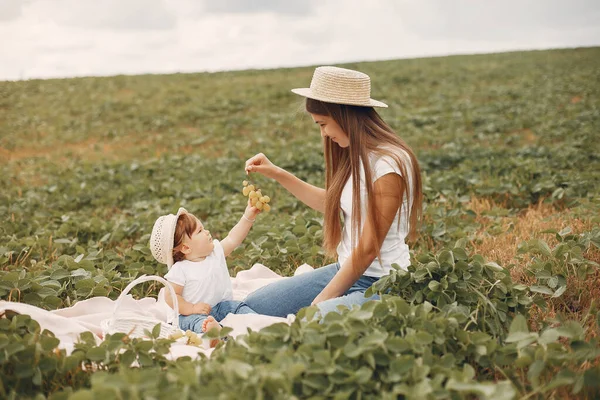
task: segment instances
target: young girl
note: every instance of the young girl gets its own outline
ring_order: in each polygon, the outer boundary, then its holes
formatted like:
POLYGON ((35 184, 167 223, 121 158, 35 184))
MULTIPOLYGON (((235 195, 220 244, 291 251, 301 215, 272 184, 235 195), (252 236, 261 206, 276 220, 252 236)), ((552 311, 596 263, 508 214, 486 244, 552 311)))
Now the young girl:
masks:
MULTIPOLYGON (((151 252, 157 261, 167 265, 169 270, 165 277, 171 284, 177 295, 179 307, 179 322, 181 330, 190 330, 201 334, 213 328, 220 329, 220 321, 230 313, 239 314, 255 314, 253 310, 243 302, 233 300, 230 277, 225 259, 246 237, 260 211, 248 203, 242 218, 222 241, 214 240, 209 231, 200 220, 180 207, 176 215, 170 214, 159 217, 154 224, 150 241, 151 252)), ((172 300, 165 295, 166 302, 173 308, 172 300)))
POLYGON ((244 301, 261 315, 285 316, 311 304, 318 306, 322 314, 338 310, 338 306, 359 305, 369 300, 363 294, 379 278, 389 273, 393 263, 405 269, 410 265, 410 254, 405 238, 416 238, 417 225, 421 215, 422 192, 419 166, 415 155, 410 148, 375 111, 374 107, 388 107, 384 103, 370 98, 370 77, 358 71, 328 66, 316 68, 309 88, 294 89, 293 92, 306 98, 306 110, 319 127, 323 143, 325 163, 325 190, 309 184, 273 164, 262 152, 246 161, 246 173, 258 173, 275 180, 306 205, 324 214, 324 246, 328 253, 337 257, 338 262, 264 287, 250 294, 244 301))

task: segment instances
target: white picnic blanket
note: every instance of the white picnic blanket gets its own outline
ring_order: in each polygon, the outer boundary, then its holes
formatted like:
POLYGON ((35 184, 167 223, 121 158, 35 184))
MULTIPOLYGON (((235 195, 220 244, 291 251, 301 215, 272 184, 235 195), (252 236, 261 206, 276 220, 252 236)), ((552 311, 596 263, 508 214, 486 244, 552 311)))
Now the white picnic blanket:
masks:
MULTIPOLYGON (((110 318, 114 311, 115 301, 105 297, 95 297, 87 300, 80 301, 71 307, 57 310, 49 311, 31 305, 14 302, 0 301, 0 313, 10 310, 23 314, 28 314, 39 323, 42 330, 47 329, 52 332, 60 341, 59 347, 65 349, 69 353, 74 349, 74 345, 82 332, 89 331, 93 332, 96 336, 98 344, 102 341, 101 321, 110 318)), ((251 292, 270 283, 286 278, 279 275, 261 264, 256 264, 248 270, 239 272, 236 277, 231 278, 233 289, 234 300, 242 300, 251 292)), ((231 337, 247 333, 248 328, 257 331, 272 324, 282 322, 290 324, 295 318, 291 315, 286 318, 282 318, 256 314, 248 314, 238 315, 230 314, 221 321, 221 325, 232 328, 231 337)), ((161 289, 158 301, 153 298, 143 298, 136 301, 130 294, 125 298, 121 307, 134 310, 138 309, 146 313, 150 313, 160 319, 166 321, 170 312, 170 308, 164 301, 163 294, 165 290, 161 289)), ((183 356, 198 357, 199 351, 210 357, 213 349, 190 346, 180 343, 173 343, 169 358, 176 359, 183 356)), ((311 266, 304 264, 295 270, 295 275, 314 270, 311 266)))

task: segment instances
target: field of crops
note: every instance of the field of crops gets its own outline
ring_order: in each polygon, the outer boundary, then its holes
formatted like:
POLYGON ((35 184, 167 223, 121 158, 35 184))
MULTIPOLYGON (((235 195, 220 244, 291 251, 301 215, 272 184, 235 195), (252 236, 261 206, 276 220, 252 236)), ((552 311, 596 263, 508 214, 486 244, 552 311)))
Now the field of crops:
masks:
MULTIPOLYGON (((0 398, 105 399, 110 398, 331 399, 594 398, 600 395, 600 48, 589 48, 347 64, 342 66, 367 72, 373 79, 373 97, 391 105, 380 113, 415 150, 424 174, 425 216, 409 272, 395 271, 380 280, 374 290, 391 291, 380 301, 316 322, 309 307, 292 326, 279 324, 220 345, 210 359, 169 361, 164 356, 170 344, 164 338, 145 341, 114 335, 97 347, 91 335, 84 335, 72 354, 57 349, 58 341, 27 316, 7 312, 0 320, 0 398)), ((56 310, 97 295, 116 299, 127 284, 140 275, 167 273, 152 257, 147 244, 155 218, 183 206, 203 219, 215 238, 222 238, 240 217, 247 199, 241 194, 245 159, 263 151, 272 161, 314 184, 324 185, 324 167, 319 132, 290 88, 308 86, 313 67, 278 70, 0 82, 0 298, 56 310)), ((272 212, 261 215, 243 245, 228 260, 232 275, 259 262, 286 276, 303 262, 318 267, 328 262, 321 248, 322 219, 273 182, 255 178, 271 197, 272 212)), ((158 287, 150 283, 136 287, 135 296, 156 296, 158 287)))

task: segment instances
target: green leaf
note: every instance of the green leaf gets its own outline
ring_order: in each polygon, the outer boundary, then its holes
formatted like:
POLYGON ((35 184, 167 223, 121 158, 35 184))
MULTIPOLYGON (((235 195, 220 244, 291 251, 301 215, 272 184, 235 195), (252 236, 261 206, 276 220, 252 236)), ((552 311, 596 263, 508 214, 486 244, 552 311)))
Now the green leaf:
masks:
POLYGON ((542 240, 538 239, 535 242, 536 249, 540 251, 543 255, 550 257, 552 256, 552 252, 550 248, 546 242, 542 240))
POLYGON ((40 343, 42 348, 44 351, 48 351, 52 350, 57 347, 60 342, 61 341, 57 338, 48 336, 42 336, 40 339, 40 343))
POLYGON ((529 337, 529 331, 526 320, 524 316, 518 313, 514 318, 510 325, 509 333, 505 341, 509 343, 519 341, 525 338, 529 337))
POLYGON ((429 289, 432 291, 437 292, 440 287, 440 283, 436 281, 430 281, 428 285, 429 289))
POLYGON ((136 357, 135 353, 131 350, 126 350, 126 351, 120 354, 119 359, 121 364, 127 367, 131 366, 131 364, 135 361, 136 357))
POLYGON ((140 366, 143 367, 149 367, 153 365, 153 361, 152 358, 149 354, 143 353, 139 353, 138 356, 138 361, 140 366))
POLYGON ((373 372, 370 368, 363 366, 364 367, 360 367, 356 372, 355 375, 357 379, 357 383, 362 384, 364 384, 368 382, 371 378, 373 374, 373 372))
POLYGON ((552 296, 552 298, 555 298, 559 297, 566 291, 567 287, 566 285, 564 286, 562 286, 557 289, 552 296))
POLYGON ((152 332, 152 338, 157 339, 159 338, 161 331, 161 323, 158 323, 153 327, 152 332))
POLYGON ((224 327, 220 330, 219 334, 221 337, 225 337, 229 335, 232 331, 233 333, 233 328, 229 327, 224 327))
POLYGON ((463 248, 457 247, 456 247, 452 249, 452 252, 454 256, 457 260, 463 261, 468 259, 468 256, 466 252, 463 248))
POLYGON ((549 295, 553 295, 554 293, 554 291, 546 286, 537 285, 533 285, 529 287, 532 292, 545 294, 549 295))
POLYGON ((444 250, 440 252, 438 256, 438 260, 440 264, 445 264, 454 265, 454 257, 452 252, 448 250, 444 250))
POLYGON ((415 333, 415 342, 422 345, 428 345, 432 343, 433 341, 433 336, 427 332, 422 331, 415 333))
POLYGON ((302 380, 302 384, 303 383, 309 387, 318 390, 322 390, 326 388, 329 384, 329 381, 326 376, 320 375, 308 375, 302 380))
POLYGON ((541 335, 539 341, 540 344, 549 344, 557 341, 560 335, 559 331, 555 329, 551 328, 544 331, 541 335))
POLYGON ((365 321, 371 319, 373 315, 373 311, 368 311, 361 309, 356 309, 358 310, 353 310, 348 314, 348 318, 352 319, 357 320, 365 321))
POLYGON ((496 263, 491 261, 484 264, 484 265, 489 268, 495 272, 503 272, 504 270, 505 269, 496 263))
POLYGON ((97 361, 95 362, 103 361, 106 357, 106 351, 104 347, 93 347, 86 352, 86 357, 92 361, 97 361))
POLYGON ((531 365, 528 370, 527 377, 534 383, 534 387, 537 387, 539 385, 538 380, 539 377, 545 368, 545 362, 542 360, 535 360, 531 365))
POLYGON ((383 346, 388 336, 388 334, 389 333, 385 332, 376 331, 366 336, 360 341, 361 345, 370 347, 372 346, 376 346, 380 347, 383 346))
POLYGON ((349 342, 344 347, 343 351, 345 356, 349 358, 355 358, 362 354, 365 350, 363 347, 359 346, 358 347, 355 343, 349 342))
POLYGON ((390 351, 397 353, 401 353, 409 349, 411 347, 410 346, 406 339, 401 337, 395 336, 396 337, 391 337, 386 340, 386 348, 390 351))
POLYGON ((568 321, 555 328, 556 332, 561 336, 566 337, 570 339, 578 339, 584 337, 584 331, 581 325, 574 321, 568 321))
POLYGON ((394 360, 390 365, 390 370, 395 373, 402 375, 406 374, 413 368, 415 361, 414 356, 410 355, 402 355, 394 360))

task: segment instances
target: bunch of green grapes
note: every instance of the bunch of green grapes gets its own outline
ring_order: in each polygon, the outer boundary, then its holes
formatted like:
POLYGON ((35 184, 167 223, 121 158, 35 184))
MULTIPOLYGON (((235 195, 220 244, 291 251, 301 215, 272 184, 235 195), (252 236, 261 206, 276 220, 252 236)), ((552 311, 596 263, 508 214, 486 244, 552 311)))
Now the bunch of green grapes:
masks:
POLYGON ((270 201, 270 197, 262 194, 261 190, 246 180, 243 180, 243 188, 242 192, 244 196, 248 196, 250 200, 251 205, 262 211, 269 212, 271 208, 269 204, 270 201))
POLYGON ((201 336, 194 332, 190 330, 188 330, 184 332, 182 331, 177 331, 169 336, 169 339, 176 340, 181 338, 186 335, 187 340, 186 344, 188 345, 192 345, 202 347, 202 343, 203 343, 201 336))

